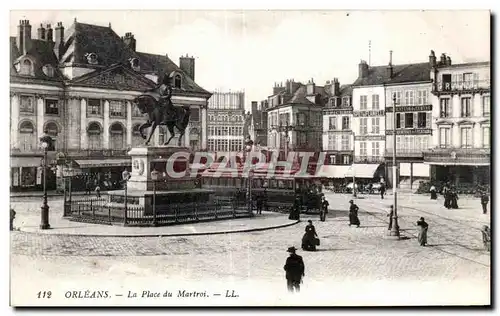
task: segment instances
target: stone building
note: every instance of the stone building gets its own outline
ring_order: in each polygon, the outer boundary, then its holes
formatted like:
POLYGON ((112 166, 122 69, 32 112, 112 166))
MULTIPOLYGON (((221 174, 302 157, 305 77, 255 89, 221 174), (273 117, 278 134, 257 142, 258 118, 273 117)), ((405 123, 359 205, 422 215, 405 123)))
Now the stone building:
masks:
POLYGON ((432 149, 425 151, 423 157, 426 164, 430 165, 431 180, 442 182, 449 182, 453 185, 481 185, 490 183, 491 143, 491 78, 491 62, 481 62, 453 64, 450 57, 443 54, 438 59, 432 51, 428 61, 431 65, 430 75, 433 80, 431 97, 432 101, 433 113, 432 127, 434 132, 432 138, 432 149))
MULTIPOLYGON (((195 83, 195 62, 193 57, 181 57, 178 66, 166 55, 157 55, 136 51, 137 42, 132 33, 126 33, 122 38, 110 27, 81 23, 76 21, 67 29, 59 21, 53 29, 50 25, 41 25, 37 30, 37 38, 32 38, 32 28, 28 20, 19 21, 16 36, 10 37, 10 72, 11 186, 13 190, 39 188, 41 183, 40 159, 42 152, 38 142, 45 131, 55 141, 55 152, 73 162, 79 172, 96 176, 99 180, 120 178, 121 171, 130 166, 130 160, 126 153, 128 148, 143 144, 137 128, 145 120, 131 101, 142 92, 155 87, 165 74, 170 76, 175 86, 172 99, 174 105, 189 105, 191 109, 191 122, 186 132, 185 145, 195 148, 207 146, 207 104, 211 94, 195 83)), ((153 144, 162 144, 166 137, 166 131, 160 127, 154 136, 153 144)), ((55 185, 54 176, 51 171, 48 175, 50 187, 55 185)), ((58 167, 55 173, 60 178, 62 169, 58 167)))
POLYGON ((265 100, 260 102, 252 101, 251 106, 251 122, 249 130, 250 137, 254 141, 256 145, 267 147, 268 135, 268 114, 267 112, 268 104, 267 100, 265 100))

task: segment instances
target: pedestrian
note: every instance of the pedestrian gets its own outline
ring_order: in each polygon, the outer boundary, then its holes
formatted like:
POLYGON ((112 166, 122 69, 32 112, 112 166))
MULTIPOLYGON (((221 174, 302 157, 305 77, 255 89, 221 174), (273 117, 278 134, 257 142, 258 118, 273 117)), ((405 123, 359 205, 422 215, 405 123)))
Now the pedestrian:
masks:
POLYGON ((319 245, 319 239, 314 226, 312 223, 312 220, 308 220, 308 224, 305 229, 305 234, 303 235, 302 242, 302 249, 306 251, 316 251, 316 246, 319 245))
POLYGON ((485 248, 489 253, 491 250, 491 230, 487 225, 483 225, 482 230, 481 228, 483 243, 485 248))
POLYGON ((262 214, 263 203, 263 199, 262 194, 259 194, 257 197, 256 203, 257 209, 257 214, 262 214))
POLYGON ((15 210, 11 208, 10 211, 10 231, 13 231, 14 230, 14 226, 13 223, 16 216, 16 214, 15 210))
POLYGON ((289 292, 300 292, 300 286, 302 279, 305 275, 305 266, 302 257, 296 254, 296 248, 292 246, 288 248, 287 252, 291 253, 290 254, 285 263, 284 268, 286 272, 287 287, 289 292))
POLYGON ((97 184, 95 188, 95 190, 97 198, 100 198, 101 197, 100 190, 101 190, 99 184, 97 184))
POLYGON ((427 236, 428 226, 429 226, 425 221, 424 217, 421 217, 419 221, 417 221, 417 226, 419 226, 418 240, 421 247, 422 246, 426 246, 427 242, 427 236))
POLYGON ((326 214, 328 213, 328 209, 329 203, 323 195, 320 211, 320 220, 324 222, 326 219, 326 214))
POLYGON ((442 193, 444 197, 444 207, 448 209, 450 208, 451 201, 450 196, 450 190, 447 184, 446 186, 446 183, 442 190, 442 193))
POLYGON ((91 195, 91 180, 89 179, 87 179, 86 184, 85 186, 86 190, 85 194, 87 195, 91 195))
POLYGON ((389 223, 388 230, 390 231, 392 228, 394 212, 394 208, 392 204, 390 207, 390 211, 387 216, 389 217, 389 223))
POLYGON ((382 181, 380 184, 380 191, 381 199, 384 199, 384 197, 386 190, 385 185, 382 181))
POLYGON ((481 202, 483 213, 483 214, 487 214, 487 205, 489 201, 489 198, 486 192, 487 191, 482 191, 481 196, 481 202))
POLYGON ((458 209, 459 208, 458 203, 458 195, 455 189, 451 189, 449 195, 450 193, 450 208, 454 209, 458 209))
POLYGON ((289 219, 292 220, 300 220, 301 203, 300 198, 299 196, 296 196, 294 203, 290 212, 289 219))
POLYGON ((436 189, 434 185, 431 185, 430 190, 431 199, 434 200, 438 199, 437 198, 437 194, 436 189))
POLYGON ((350 200, 349 203, 350 203, 349 216, 349 226, 353 225, 357 225, 358 229, 360 225, 360 221, 358 217, 358 213, 359 207, 352 201, 354 200, 350 200))

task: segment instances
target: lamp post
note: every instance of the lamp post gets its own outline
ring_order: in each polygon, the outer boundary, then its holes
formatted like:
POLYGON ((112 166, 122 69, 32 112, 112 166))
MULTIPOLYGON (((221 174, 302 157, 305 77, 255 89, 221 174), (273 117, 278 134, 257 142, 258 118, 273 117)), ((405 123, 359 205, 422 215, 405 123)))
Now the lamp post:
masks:
POLYGON ((353 185, 353 192, 352 197, 355 198, 357 197, 356 189, 355 176, 355 172, 354 163, 353 161, 352 167, 352 171, 353 177, 352 175, 353 185))
POLYGON ((128 170, 125 169, 122 173, 122 178, 124 182, 125 199, 124 204, 125 209, 125 213, 127 213, 128 207, 128 180, 130 179, 131 175, 128 171, 128 170))
MULTIPOLYGON (((248 210, 250 214, 252 211, 252 178, 253 174, 252 165, 252 161, 250 161, 248 179, 248 191, 247 189, 248 197, 248 210)), ((253 141, 249 140, 245 143, 246 147, 245 147, 247 155, 246 158, 247 160, 250 156, 250 160, 252 157, 248 154, 250 153, 252 149, 253 141)))
POLYGON ((52 139, 49 135, 45 135, 40 138, 41 146, 44 151, 43 166, 43 202, 41 208, 41 220, 40 229, 45 230, 50 229, 49 218, 49 207, 47 201, 46 173, 47 171, 47 153, 49 149, 52 149, 52 139))
POLYGON ((155 226, 157 225, 156 206, 156 182, 158 179, 159 172, 155 170, 154 169, 151 173, 151 178, 153 182, 153 225, 155 226))
POLYGON ((396 113, 396 95, 394 94, 392 99, 393 103, 393 155, 392 159, 393 167, 393 208, 393 224, 389 233, 389 237, 390 236, 396 237, 398 240, 400 235, 399 229, 397 211, 397 176, 396 153, 397 149, 396 134, 396 128, 397 124, 396 113))

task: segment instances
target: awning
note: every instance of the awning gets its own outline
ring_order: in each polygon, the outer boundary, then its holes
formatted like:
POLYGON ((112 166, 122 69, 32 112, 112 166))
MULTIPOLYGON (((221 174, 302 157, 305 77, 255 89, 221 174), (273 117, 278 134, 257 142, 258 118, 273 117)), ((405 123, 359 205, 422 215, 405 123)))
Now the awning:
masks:
POLYGON ((75 160, 78 165, 82 168, 88 168, 109 167, 120 167, 131 166, 131 159, 125 159, 111 159, 91 160, 75 160))
POLYGON ((375 174, 375 173, 380 165, 378 164, 354 164, 350 166, 345 174, 345 177, 353 177, 353 176, 357 178, 374 178, 375 174), (353 171, 354 168, 354 173, 353 171))
POLYGON ((350 167, 349 165, 322 165, 319 170, 317 174, 318 177, 329 178, 344 178, 347 172, 349 171, 350 167))
POLYGON ((451 166, 490 166, 490 163, 488 162, 424 162, 425 164, 432 165, 451 166))
POLYGON ((42 158, 40 157, 11 157, 10 163, 10 167, 12 168, 21 167, 38 167, 42 165, 42 158))

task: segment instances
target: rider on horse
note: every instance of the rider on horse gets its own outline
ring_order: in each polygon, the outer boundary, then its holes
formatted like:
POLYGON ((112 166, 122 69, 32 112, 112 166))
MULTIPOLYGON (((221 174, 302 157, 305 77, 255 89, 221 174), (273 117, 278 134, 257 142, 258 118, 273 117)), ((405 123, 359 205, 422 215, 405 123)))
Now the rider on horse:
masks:
POLYGON ((171 85, 171 78, 166 74, 162 83, 159 88, 160 98, 159 106, 165 110, 164 122, 170 121, 174 121, 178 118, 173 104, 171 100, 172 94, 173 89, 171 85))

